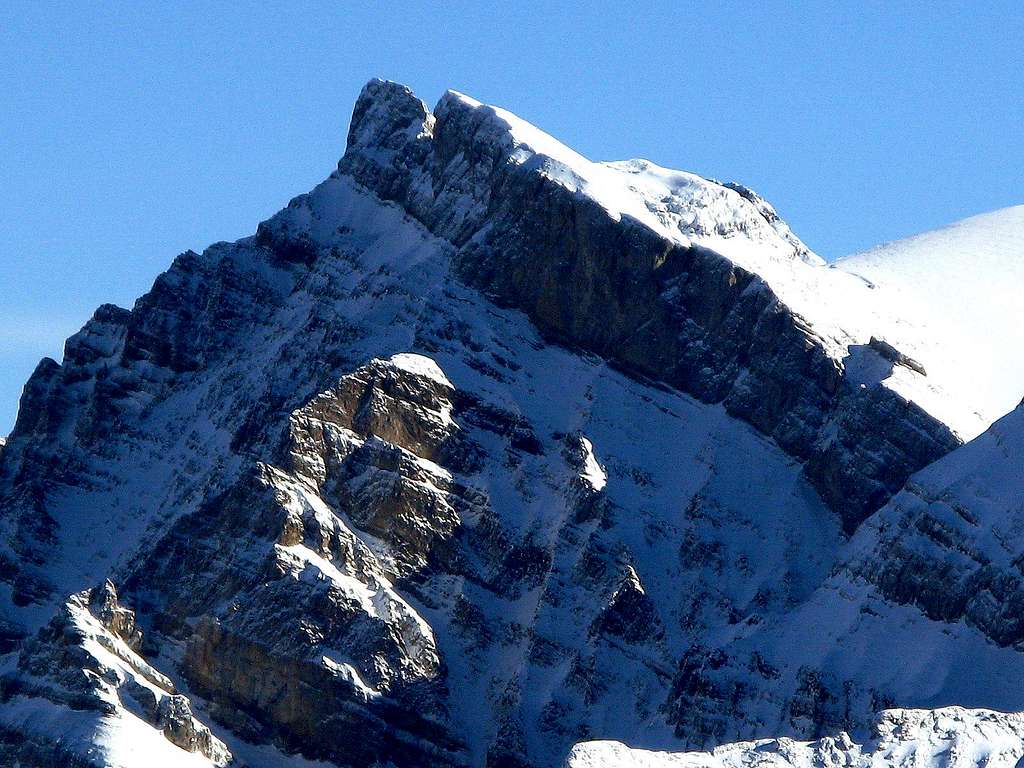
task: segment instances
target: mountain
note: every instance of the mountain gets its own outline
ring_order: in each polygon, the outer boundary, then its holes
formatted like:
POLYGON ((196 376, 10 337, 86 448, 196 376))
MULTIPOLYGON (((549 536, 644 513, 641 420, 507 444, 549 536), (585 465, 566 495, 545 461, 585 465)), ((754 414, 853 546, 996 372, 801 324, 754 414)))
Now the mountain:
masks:
MULTIPOLYGON (((513 115, 449 91, 432 110, 397 83, 371 81, 359 96, 338 170, 242 240, 182 254, 130 311, 106 305, 66 344, 63 362, 43 360, 25 387, 16 424, 0 456, 0 765, 551 766, 578 760, 634 760, 631 748, 682 751, 759 738, 836 739, 863 756, 880 720, 916 723, 893 731, 912 744, 940 706, 1020 710, 1017 622, 1018 427, 1020 394, 1012 310, 988 297, 1011 297, 1024 281, 998 242, 1014 243, 1014 209, 993 215, 1007 226, 965 225, 935 246, 896 245, 829 266, 807 249, 767 202, 748 189, 637 161, 593 163, 513 115), (920 308, 933 296, 952 297, 977 318, 954 330, 920 308), (965 260, 984 250, 987 268, 961 280, 965 260), (1000 351, 983 337, 1002 323, 1011 337, 1000 351), (957 290, 920 288, 914 271, 957 290)), ((981 710, 956 710, 956 738, 975 745, 992 717, 981 710)), ((1009 739, 1023 736, 1013 716, 997 720, 1009 739)))

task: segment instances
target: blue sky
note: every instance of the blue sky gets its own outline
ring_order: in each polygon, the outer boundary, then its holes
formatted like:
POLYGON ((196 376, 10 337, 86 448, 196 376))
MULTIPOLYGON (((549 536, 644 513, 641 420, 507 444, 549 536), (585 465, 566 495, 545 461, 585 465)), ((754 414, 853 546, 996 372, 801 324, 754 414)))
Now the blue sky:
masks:
POLYGON ((63 341, 104 301, 129 307, 179 251, 252 233, 257 223, 329 173, 342 152, 351 106, 363 82, 376 75, 405 82, 432 104, 448 86, 512 110, 596 160, 638 156, 719 179, 740 180, 770 199, 808 245, 829 259, 991 209, 1024 202, 1023 6, 1019 2, 498 3, 251 3, 145 3, 7 3, 0 10, 0 168, 0 435, 12 426, 20 389, 40 356, 60 356, 63 341))

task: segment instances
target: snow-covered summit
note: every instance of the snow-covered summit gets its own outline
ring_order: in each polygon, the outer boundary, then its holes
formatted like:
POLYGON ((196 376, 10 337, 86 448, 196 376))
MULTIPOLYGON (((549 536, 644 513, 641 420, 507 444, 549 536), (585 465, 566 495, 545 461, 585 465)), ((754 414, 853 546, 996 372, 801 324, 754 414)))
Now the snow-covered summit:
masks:
POLYGON ((506 110, 486 105, 456 91, 448 91, 438 104, 435 114, 449 111, 454 101, 486 114, 496 130, 506 132, 513 147, 510 158, 513 163, 537 166, 542 174, 570 190, 586 195, 599 203, 614 217, 629 216, 678 243, 704 245, 728 254, 757 248, 762 258, 794 259, 820 265, 824 263, 797 238, 766 201, 741 185, 725 185, 691 173, 664 168, 644 159, 608 162, 591 161, 535 126, 506 110))

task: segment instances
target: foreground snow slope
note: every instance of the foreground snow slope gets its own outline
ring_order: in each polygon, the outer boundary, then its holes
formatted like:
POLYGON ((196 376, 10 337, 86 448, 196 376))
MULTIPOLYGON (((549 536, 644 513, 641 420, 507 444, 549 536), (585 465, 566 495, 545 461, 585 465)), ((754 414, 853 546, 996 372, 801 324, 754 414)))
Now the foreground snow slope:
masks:
POLYGON ((884 766, 895 768, 929 768, 933 766, 947 768, 1015 768, 1024 755, 1024 715, 951 707, 937 710, 892 710, 881 713, 874 725, 872 739, 858 744, 844 732, 812 742, 801 742, 786 738, 761 740, 723 745, 709 752, 671 753, 632 749, 618 742, 589 742, 575 746, 566 763, 566 768, 874 768, 884 766))

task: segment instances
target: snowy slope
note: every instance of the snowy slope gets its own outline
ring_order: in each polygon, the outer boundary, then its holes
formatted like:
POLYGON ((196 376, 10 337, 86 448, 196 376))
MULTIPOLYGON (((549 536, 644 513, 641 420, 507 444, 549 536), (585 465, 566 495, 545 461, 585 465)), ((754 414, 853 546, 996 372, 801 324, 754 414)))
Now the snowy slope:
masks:
POLYGON ((907 353, 923 362, 931 378, 943 383, 947 391, 971 412, 948 417, 969 419, 960 430, 964 437, 973 437, 978 430, 966 427, 973 415, 977 426, 985 426, 1015 407, 1024 397, 1024 306, 1020 305, 1024 278, 1024 205, 978 215, 925 234, 880 246, 840 260, 836 269, 865 278, 886 305, 900 307, 915 323, 906 329, 907 353))
POLYGON ((1024 450, 1024 405, 998 421, 981 436, 914 476, 905 489, 865 523, 838 555, 834 572, 802 603, 785 614, 746 627, 702 657, 684 673, 683 696, 677 707, 677 733, 684 738, 702 728, 719 735, 708 752, 656 752, 606 741, 577 744, 566 764, 572 768, 718 768, 746 766, 1019 766, 1024 750, 1018 681, 1024 672, 1020 649, 1024 634, 1019 606, 1024 602, 1024 586, 1019 567, 1024 526, 1024 475, 1019 471, 1024 450), (849 719, 859 697, 934 709, 888 710, 868 724, 849 719), (814 742, 791 738, 808 716, 827 724, 824 737, 814 742), (759 740, 730 743, 740 734, 760 736, 759 740), (965 709, 951 704, 998 709, 965 709))
POLYGON ((924 768, 929 765, 949 768, 1015 768, 1024 753, 1024 715, 951 707, 938 710, 892 710, 881 713, 876 723, 874 737, 865 743, 857 743, 843 732, 812 742, 803 742, 785 738, 760 740, 723 745, 710 752, 672 753, 632 749, 616 742, 588 742, 576 746, 566 762, 566 768, 878 768, 924 768))
POLYGON ((577 744, 566 763, 571 768, 730 768, 742 766, 1018 766, 1024 751, 1024 725, 1019 714, 947 706, 952 703, 1014 710, 1020 707, 1017 682, 1023 673, 1019 643, 1024 636, 1018 610, 1024 591, 1019 572, 1024 493, 1020 464, 1024 449, 1024 410, 1022 406, 996 423, 980 437, 913 477, 907 488, 867 522, 840 554, 837 570, 800 606, 719 646, 719 657, 701 673, 701 695, 688 697, 679 726, 686 730, 719 715, 727 743, 742 719, 748 719, 765 739, 719 745, 706 752, 655 752, 606 741, 577 744), (847 735, 849 709, 859 692, 895 691, 897 700, 937 709, 884 711, 861 734, 847 735), (833 724, 826 736, 814 742, 789 739, 799 719, 814 713, 833 724), (758 668, 771 670, 772 681, 758 681, 750 661, 756 658, 758 668), (805 685, 795 692, 800 707, 784 704, 802 678, 805 685), (792 719, 769 726, 780 709, 792 719))
POLYGON ((714 664, 698 653, 682 664, 675 686, 674 718, 679 736, 703 731, 716 734, 710 742, 731 741, 751 736, 783 736, 801 732, 809 717, 833 730, 863 727, 850 712, 881 706, 938 707, 953 705, 1020 711, 1019 680, 1024 671, 1020 649, 1024 634, 1020 608, 1024 601, 1024 582, 1019 571, 1024 521, 1024 481, 1019 468, 1024 449, 1024 407, 1019 407, 977 438, 917 474, 838 551, 832 572, 807 598, 788 612, 743 626, 715 646, 714 664))

